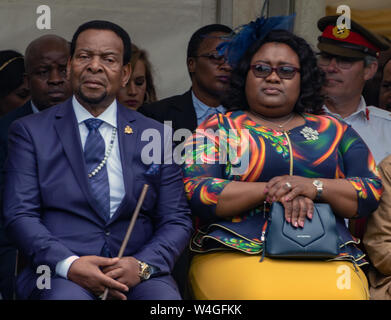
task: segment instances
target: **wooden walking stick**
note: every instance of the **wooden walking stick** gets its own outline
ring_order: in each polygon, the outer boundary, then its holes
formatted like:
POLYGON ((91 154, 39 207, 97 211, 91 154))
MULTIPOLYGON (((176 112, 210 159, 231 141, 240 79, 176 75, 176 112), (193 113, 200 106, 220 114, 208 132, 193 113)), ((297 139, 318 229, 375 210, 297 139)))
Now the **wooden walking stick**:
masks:
MULTIPOLYGON (((128 242, 134 226, 140 210, 145 198, 149 185, 146 184, 145 183, 141 193, 137 204, 135 209, 131 220, 127 231, 118 254, 118 258, 122 258, 124 252, 128 242)), ((106 288, 103 295, 101 300, 106 300, 108 294, 109 288, 106 288)))

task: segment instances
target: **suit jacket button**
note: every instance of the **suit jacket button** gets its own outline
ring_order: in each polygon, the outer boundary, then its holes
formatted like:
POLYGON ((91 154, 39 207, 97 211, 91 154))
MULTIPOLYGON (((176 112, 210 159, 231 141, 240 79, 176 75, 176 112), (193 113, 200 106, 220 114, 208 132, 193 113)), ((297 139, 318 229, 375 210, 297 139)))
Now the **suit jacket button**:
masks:
POLYGON ((109 236, 110 235, 110 231, 106 230, 105 233, 106 236, 109 236))

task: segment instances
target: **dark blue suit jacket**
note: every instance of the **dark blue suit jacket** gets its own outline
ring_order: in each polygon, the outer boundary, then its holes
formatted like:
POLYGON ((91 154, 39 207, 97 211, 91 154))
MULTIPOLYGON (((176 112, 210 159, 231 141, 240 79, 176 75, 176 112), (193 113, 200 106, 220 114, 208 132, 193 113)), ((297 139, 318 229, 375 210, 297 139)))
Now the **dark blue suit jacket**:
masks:
POLYGON ((27 257, 30 265, 20 285, 32 289, 27 282, 34 285, 36 268, 40 265, 48 265, 54 275, 56 263, 72 255, 99 255, 106 241, 112 256, 117 255, 144 183, 151 185, 123 256, 133 256, 158 268, 161 274, 167 274, 171 272, 176 259, 187 244, 192 230, 190 211, 185 197, 180 166, 173 164, 161 164, 153 175, 146 174, 150 166, 141 160, 142 148, 150 142, 141 140, 141 134, 147 129, 158 131, 163 139, 158 143, 164 151, 163 125, 123 106, 118 103, 117 119, 119 144, 125 188, 125 197, 112 218, 106 224, 99 214, 89 188, 78 127, 70 98, 65 102, 39 113, 28 116, 14 122, 10 127, 8 157, 5 167, 4 217, 6 230, 17 245, 27 257), (129 125, 134 133, 127 134, 123 131, 129 125))
POLYGON ((6 236, 3 226, 2 216, 2 199, 4 183, 4 166, 7 153, 8 129, 12 122, 22 117, 33 113, 31 102, 30 100, 22 106, 12 111, 0 118, 0 291, 4 299, 12 299, 14 291, 14 279, 16 256, 16 249, 6 236))
POLYGON ((2 192, 4 182, 4 178, 3 171, 4 166, 7 155, 7 151, 8 131, 11 124, 15 120, 25 116, 33 113, 31 103, 31 99, 22 106, 10 112, 3 117, 0 118, 0 187, 2 192))

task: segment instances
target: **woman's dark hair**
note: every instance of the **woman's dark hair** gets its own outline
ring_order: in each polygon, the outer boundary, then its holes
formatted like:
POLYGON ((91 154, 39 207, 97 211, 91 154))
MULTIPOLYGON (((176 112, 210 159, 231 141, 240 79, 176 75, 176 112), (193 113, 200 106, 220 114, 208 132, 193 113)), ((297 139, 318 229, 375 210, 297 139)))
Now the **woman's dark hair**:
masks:
POLYGON ((17 88, 22 85, 25 71, 23 55, 15 51, 11 50, 0 51, 0 98, 4 98, 17 88))
POLYGON ((78 28, 73 36, 71 43, 70 53, 71 59, 73 56, 75 51, 76 43, 78 37, 82 32, 90 29, 103 30, 107 30, 112 31, 118 35, 121 39, 123 43, 124 50, 123 59, 123 66, 129 63, 131 56, 131 40, 129 35, 123 28, 116 24, 108 21, 94 20, 85 23, 78 27, 78 28))
POLYGON ((252 58, 262 45, 272 42, 285 43, 299 56, 301 85, 300 86, 300 94, 293 110, 299 113, 306 112, 314 114, 322 114, 323 97, 320 93, 324 80, 324 72, 319 69, 317 65, 317 61, 313 51, 305 40, 288 31, 282 30, 273 30, 263 39, 259 40, 252 44, 242 57, 237 66, 232 72, 230 84, 228 91, 222 100, 222 104, 230 111, 237 110, 247 110, 249 107, 245 94, 246 78, 249 71, 252 58))
POLYGON ((362 94, 364 98, 367 105, 371 105, 380 107, 380 100, 379 98, 381 85, 383 78, 384 69, 387 64, 391 59, 391 49, 381 52, 378 61, 378 68, 376 73, 373 78, 366 81, 362 94))

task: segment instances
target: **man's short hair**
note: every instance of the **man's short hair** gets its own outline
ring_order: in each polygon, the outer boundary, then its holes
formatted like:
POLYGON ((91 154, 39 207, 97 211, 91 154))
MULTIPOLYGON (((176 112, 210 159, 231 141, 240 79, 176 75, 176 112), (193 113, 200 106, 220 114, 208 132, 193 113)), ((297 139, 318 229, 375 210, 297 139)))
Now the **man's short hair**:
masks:
POLYGON ((378 59, 375 57, 368 55, 364 57, 364 67, 366 67, 370 65, 375 62, 377 62, 378 59))
POLYGON ((198 50, 202 42, 205 38, 208 35, 215 32, 220 32, 229 34, 233 31, 230 27, 220 24, 211 24, 200 28, 192 35, 188 44, 187 53, 187 58, 193 57, 197 56, 198 50))
POLYGON ((73 36, 71 43, 71 59, 73 56, 75 51, 76 43, 78 37, 82 32, 90 29, 103 30, 108 30, 112 31, 118 35, 122 40, 124 49, 123 58, 123 66, 129 63, 131 56, 131 40, 129 35, 123 28, 116 24, 108 21, 97 20, 93 20, 85 23, 78 27, 78 28, 73 36))

